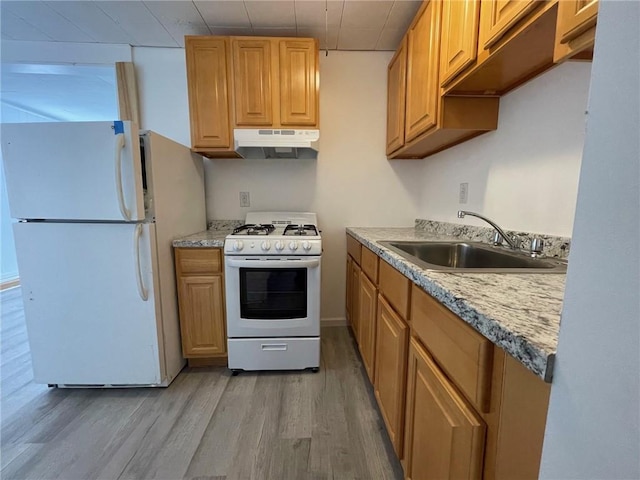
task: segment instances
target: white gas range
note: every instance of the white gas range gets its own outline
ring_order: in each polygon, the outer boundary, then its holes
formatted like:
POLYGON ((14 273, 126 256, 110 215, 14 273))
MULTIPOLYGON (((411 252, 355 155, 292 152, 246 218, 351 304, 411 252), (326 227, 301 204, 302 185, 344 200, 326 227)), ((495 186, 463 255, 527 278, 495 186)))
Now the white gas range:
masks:
POLYGON ((320 359, 320 283, 322 244, 315 213, 303 212, 249 212, 245 224, 226 237, 224 246, 225 266, 226 307, 229 367, 235 375, 242 370, 284 370, 307 369, 318 370, 320 359))

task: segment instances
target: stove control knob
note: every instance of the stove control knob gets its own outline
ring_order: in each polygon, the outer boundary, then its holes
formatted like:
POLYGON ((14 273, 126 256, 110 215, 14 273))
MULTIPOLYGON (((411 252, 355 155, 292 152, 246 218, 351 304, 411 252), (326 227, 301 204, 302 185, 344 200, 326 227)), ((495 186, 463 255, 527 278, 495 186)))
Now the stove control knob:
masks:
POLYGON ((236 240, 233 245, 233 250, 237 251, 241 251, 243 249, 244 245, 243 241, 239 240, 236 240))
POLYGON ((279 240, 275 242, 275 249, 279 251, 282 251, 284 248, 285 247, 284 242, 283 242, 279 240))
POLYGON ((289 244, 289 246, 290 250, 294 251, 298 249, 298 242, 296 241, 291 241, 289 244))
POLYGON ((261 249, 264 251, 268 251, 271 247, 271 243, 268 241, 266 240, 261 243, 261 249))
POLYGON ((305 251, 309 251, 311 249, 312 245, 307 241, 303 241, 302 243, 302 247, 305 251))

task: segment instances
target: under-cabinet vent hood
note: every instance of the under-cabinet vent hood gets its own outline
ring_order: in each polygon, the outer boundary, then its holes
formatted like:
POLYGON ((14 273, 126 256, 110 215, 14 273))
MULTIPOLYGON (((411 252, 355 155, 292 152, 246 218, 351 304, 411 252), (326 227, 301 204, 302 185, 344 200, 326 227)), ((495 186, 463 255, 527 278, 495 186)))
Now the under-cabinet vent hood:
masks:
POLYGON ((281 129, 234 129, 234 141, 235 151, 245 159, 289 158, 304 159, 317 159, 318 152, 319 130, 281 129))

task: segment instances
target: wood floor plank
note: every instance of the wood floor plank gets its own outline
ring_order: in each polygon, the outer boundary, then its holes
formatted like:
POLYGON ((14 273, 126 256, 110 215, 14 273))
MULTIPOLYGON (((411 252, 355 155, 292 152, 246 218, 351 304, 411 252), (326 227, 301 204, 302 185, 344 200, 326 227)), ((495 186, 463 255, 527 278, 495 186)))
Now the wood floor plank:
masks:
POLYGON ((322 329, 320 372, 245 372, 235 378, 224 368, 185 369, 168 388, 104 389, 52 389, 33 383, 30 359, 28 345, 20 292, 19 288, 1 292, 0 349, 4 353, 0 379, 2 465, 0 475, 3 479, 109 479, 275 480, 400 480, 403 475, 388 438, 353 340, 345 327, 335 327, 322 329))
POLYGON ((161 446, 152 465, 145 472, 145 479, 183 478, 202 439, 207 426, 226 387, 230 376, 223 368, 204 368, 202 369, 194 369, 186 374, 203 378, 201 382, 173 426, 169 435, 161 446))
POLYGON ((242 419, 247 418, 258 374, 245 374, 230 379, 224 392, 207 426, 206 430, 185 474, 186 478, 199 478, 225 476, 231 468, 231 462, 236 451, 241 431, 242 419))

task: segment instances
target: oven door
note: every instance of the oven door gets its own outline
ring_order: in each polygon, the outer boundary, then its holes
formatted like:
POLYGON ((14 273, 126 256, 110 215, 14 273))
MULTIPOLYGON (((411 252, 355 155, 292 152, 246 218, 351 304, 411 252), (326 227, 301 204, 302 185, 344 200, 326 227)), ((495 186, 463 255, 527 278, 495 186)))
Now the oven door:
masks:
POLYGON ((225 256, 225 279, 227 311, 227 334, 229 338, 264 337, 301 337, 320 336, 320 282, 321 260, 319 256, 296 257, 273 257, 265 256, 247 257, 225 256))

